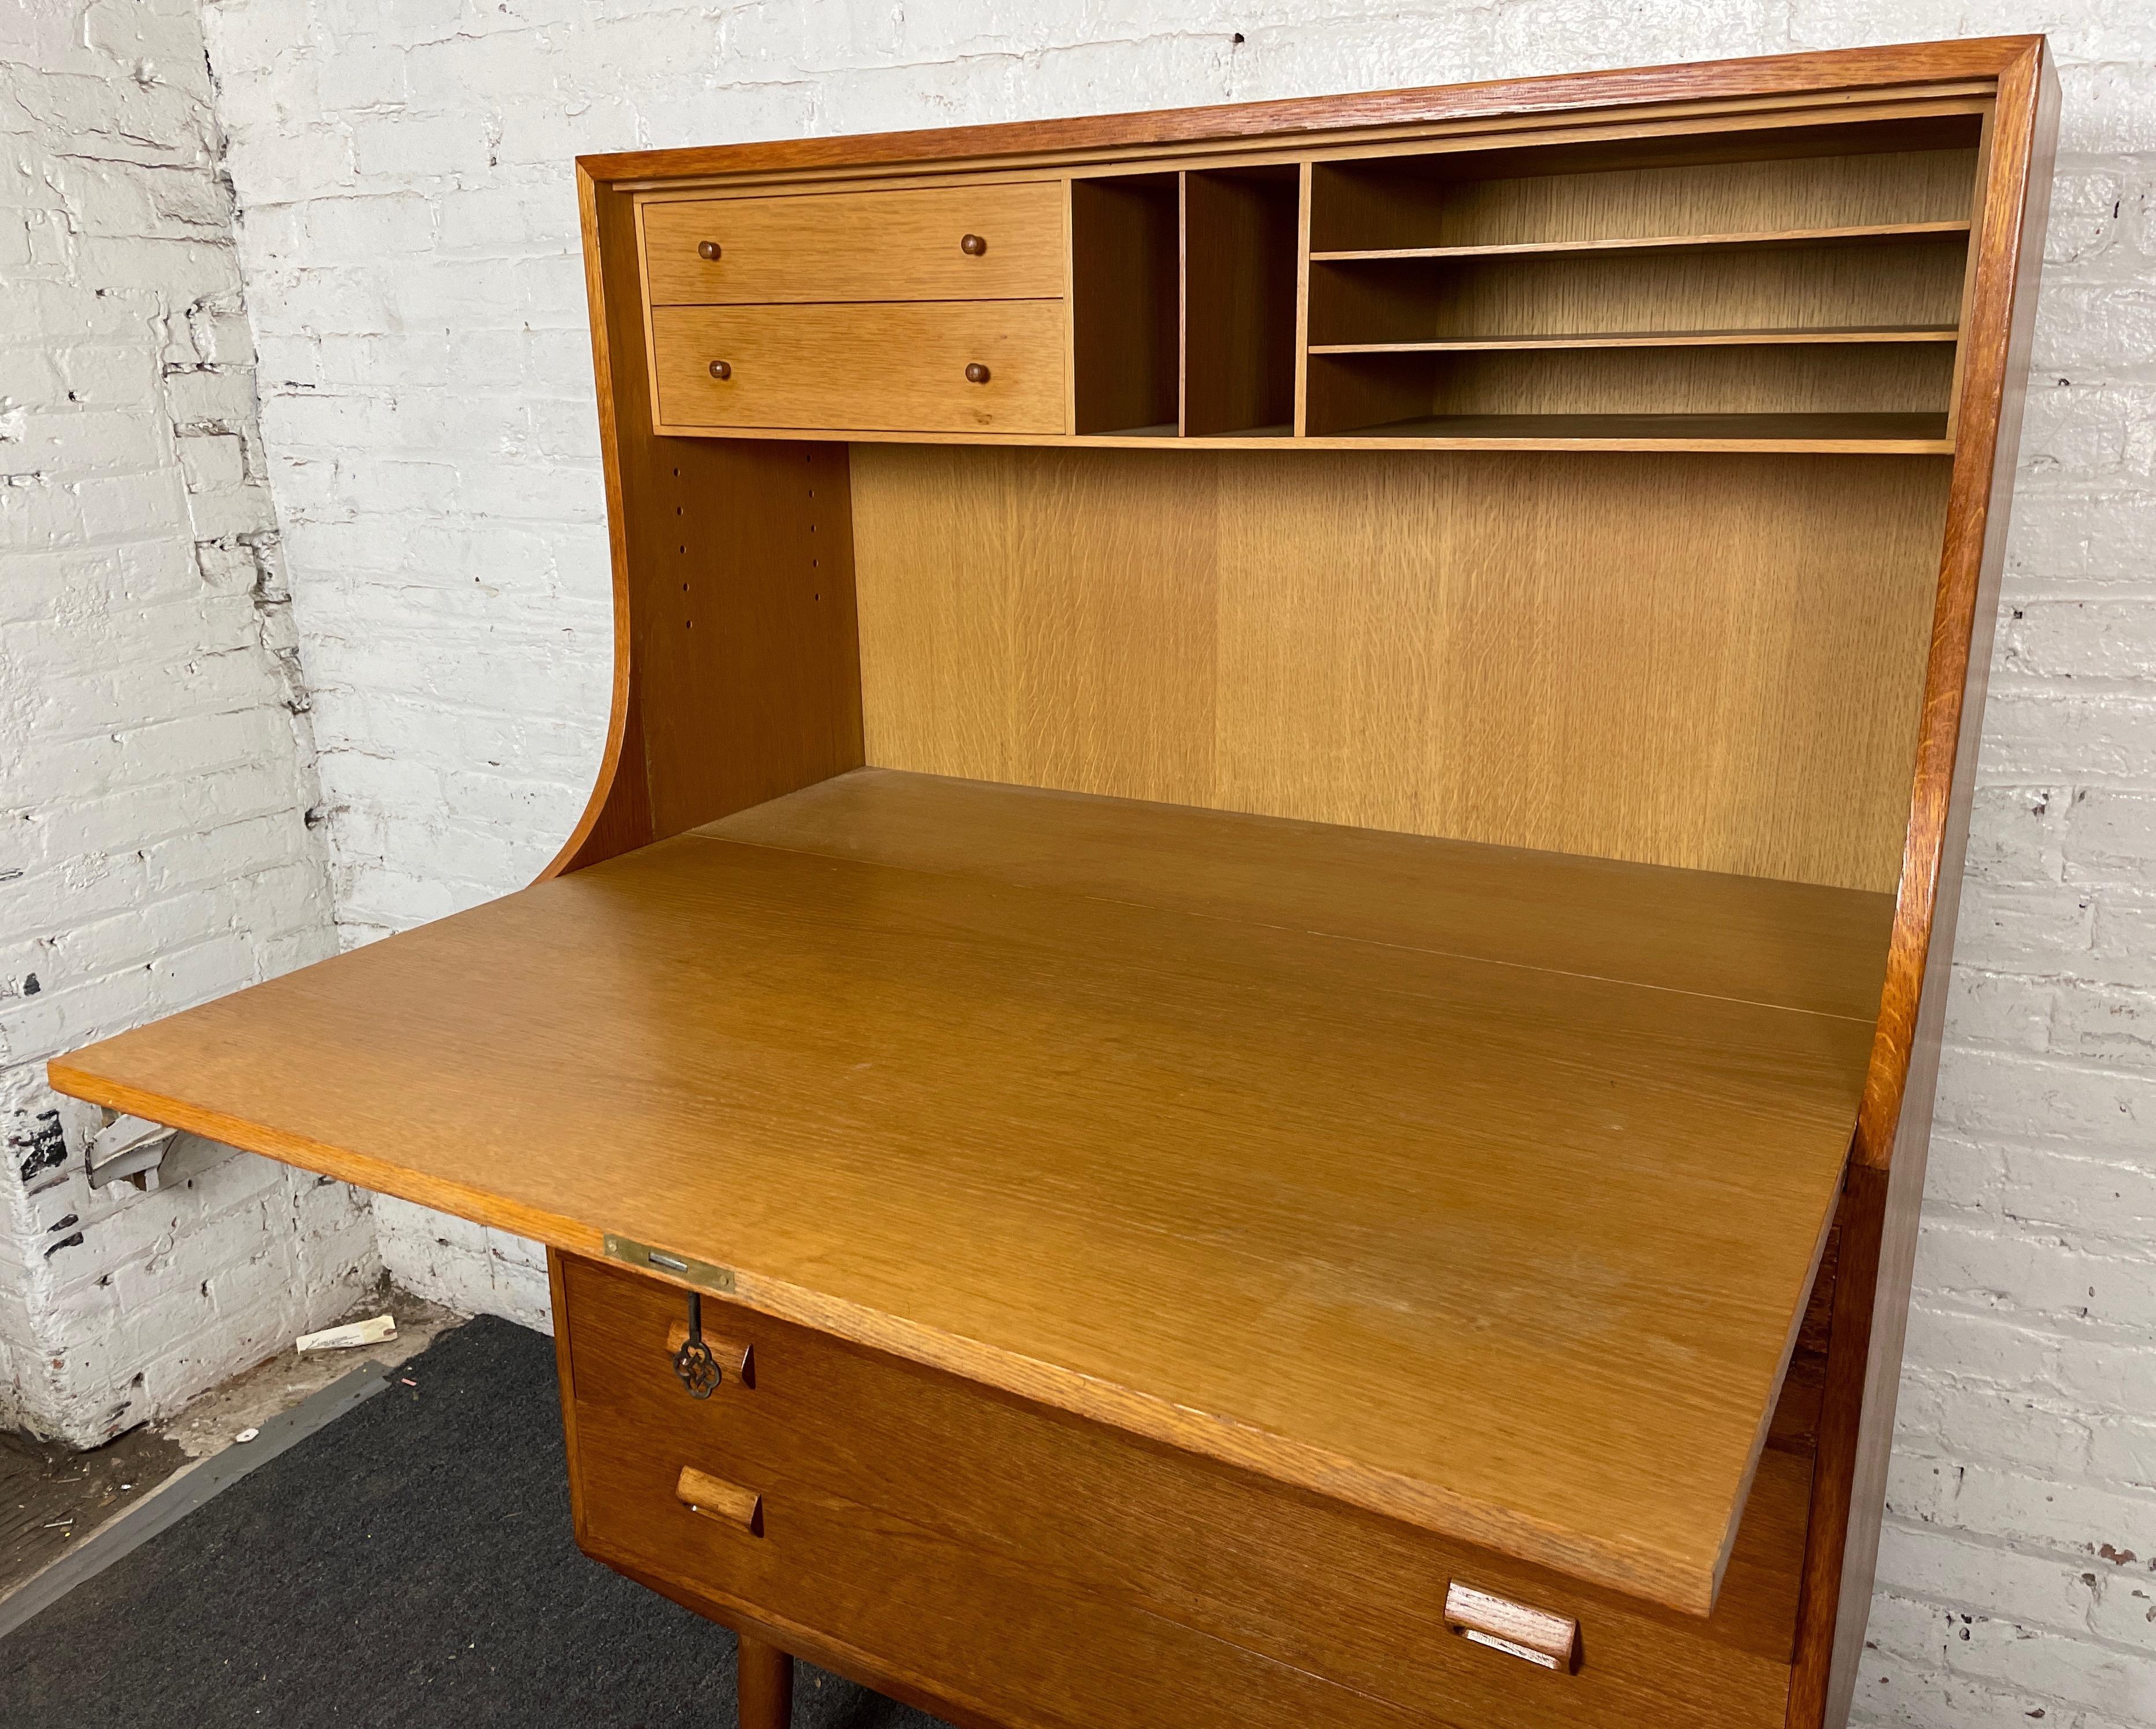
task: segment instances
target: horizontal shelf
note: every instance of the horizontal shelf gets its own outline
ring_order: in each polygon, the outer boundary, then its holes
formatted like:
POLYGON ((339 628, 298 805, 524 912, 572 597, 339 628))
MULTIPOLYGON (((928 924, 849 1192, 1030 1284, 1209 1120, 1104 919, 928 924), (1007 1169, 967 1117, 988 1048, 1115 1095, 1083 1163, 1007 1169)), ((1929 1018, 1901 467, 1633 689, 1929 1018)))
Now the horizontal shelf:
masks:
POLYGON ((1434 417, 1376 425, 1353 432, 1301 435, 1248 433, 1183 437, 1139 431, 1068 435, 788 430, 780 433, 683 425, 657 429, 663 436, 719 439, 783 437, 788 440, 1062 449, 1334 450, 1377 448, 1455 450, 1642 450, 1671 454, 1686 450, 1928 455, 1952 454, 1953 444, 1944 434, 1944 415, 1936 414, 1512 415, 1434 417))
POLYGON ((1894 343, 1955 342, 1959 333, 1956 326, 1941 325, 1907 327, 1856 327, 1833 328, 1681 332, 1606 332, 1506 336, 1375 342, 1312 344, 1308 352, 1322 356, 1395 352, 1469 352, 1536 350, 1894 343))
POLYGON ((1166 441, 1219 445, 1246 440, 1274 441, 1292 438, 1293 426, 1285 424, 1237 430, 1231 432, 1188 437, 1179 435, 1177 425, 1172 422, 1156 425, 1076 435, 1075 441, 1084 444, 1112 444, 1135 441, 1166 441))
POLYGON ((1458 246, 1312 251, 1312 263, 1355 263, 1601 252, 1651 252, 1699 250, 1736 250, 1768 246, 1854 244, 1965 235, 1971 226, 1967 220, 1946 221, 1710 234, 1597 238, 1581 240, 1510 243, 1458 246))
POLYGON ((1349 445, 1378 440, 1458 441, 1662 447, 1804 449, 1921 454, 1949 454, 1946 416, 1941 414, 1850 413, 1846 414, 1760 413, 1732 414, 1673 414, 1433 415, 1390 422, 1335 435, 1349 445))

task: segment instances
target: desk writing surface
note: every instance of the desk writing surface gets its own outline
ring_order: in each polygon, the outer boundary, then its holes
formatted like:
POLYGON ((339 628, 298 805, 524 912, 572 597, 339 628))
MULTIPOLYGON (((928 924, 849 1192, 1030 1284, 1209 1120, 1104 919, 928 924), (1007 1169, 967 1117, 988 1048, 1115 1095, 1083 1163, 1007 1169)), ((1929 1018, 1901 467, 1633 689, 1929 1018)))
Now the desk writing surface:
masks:
POLYGON ((1709 1608, 1837 1190, 1871 1039, 1889 898, 863 771, 90 1047, 51 1065, 62 1089, 591 1254, 609 1231, 734 1270, 737 1300, 1598 1582, 1699 1613, 1709 1608), (1505 883, 1489 916, 1444 883, 1505 883))

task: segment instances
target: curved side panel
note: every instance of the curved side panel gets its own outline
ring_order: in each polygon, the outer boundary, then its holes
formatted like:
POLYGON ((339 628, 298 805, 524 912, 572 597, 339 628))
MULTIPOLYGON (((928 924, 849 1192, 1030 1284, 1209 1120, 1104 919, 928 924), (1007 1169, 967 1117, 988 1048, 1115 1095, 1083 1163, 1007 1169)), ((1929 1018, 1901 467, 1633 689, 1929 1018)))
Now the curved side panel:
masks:
POLYGON ((863 760, 847 447, 839 443, 656 438, 652 431, 634 200, 578 165, 578 183, 613 577, 614 672, 607 743, 586 810, 541 880, 598 862, 860 765, 863 760))
MULTIPOLYGON (((597 774, 584 810, 567 841, 536 879, 542 881, 649 841, 649 807, 634 813, 619 806, 613 795, 624 752, 640 759, 640 738, 629 749, 634 724, 633 657, 618 408, 613 397, 607 285, 601 260, 600 188, 581 162, 576 171, 596 385, 613 581, 613 665, 608 733, 597 774)), ((641 783, 634 775, 625 794, 641 783)))

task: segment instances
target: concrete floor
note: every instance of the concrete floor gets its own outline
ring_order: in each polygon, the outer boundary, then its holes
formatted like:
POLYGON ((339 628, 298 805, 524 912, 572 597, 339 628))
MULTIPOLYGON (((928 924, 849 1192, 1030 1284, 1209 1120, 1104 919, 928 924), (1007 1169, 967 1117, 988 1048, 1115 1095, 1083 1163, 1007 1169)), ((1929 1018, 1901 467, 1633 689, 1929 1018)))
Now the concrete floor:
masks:
POLYGON ((107 1522, 237 1443, 236 1436, 295 1405, 370 1360, 389 1366, 401 1363, 465 1317, 387 1285, 340 1319, 347 1322, 390 1312, 398 1322, 396 1340, 371 1347, 300 1353, 289 1347, 206 1392, 168 1421, 141 1427, 85 1454, 0 1433, 0 1601, 84 1541, 107 1522))

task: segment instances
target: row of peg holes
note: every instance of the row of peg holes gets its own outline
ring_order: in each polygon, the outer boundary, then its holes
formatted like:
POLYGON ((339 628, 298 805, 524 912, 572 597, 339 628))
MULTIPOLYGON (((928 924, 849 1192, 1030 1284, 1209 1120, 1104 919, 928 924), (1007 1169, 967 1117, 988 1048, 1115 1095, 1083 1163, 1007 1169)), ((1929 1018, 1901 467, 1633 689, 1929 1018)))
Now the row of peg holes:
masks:
MULTIPOLYGON (((811 569, 820 569, 820 558, 811 558, 811 569)), ((688 548, 685 543, 680 543, 678 548, 680 555, 686 556, 688 548)), ((677 517, 685 515, 685 507, 677 504, 675 512, 677 517)), ((685 629, 693 630, 694 620, 685 619, 685 629)), ((685 580, 681 584, 682 592, 690 592, 690 584, 685 580)), ((811 522, 808 532, 813 534, 818 532, 819 525, 811 522)), ((821 595, 819 589, 812 595, 813 600, 820 603, 821 595)), ((677 467, 671 471, 675 480, 680 478, 680 470, 677 467)), ((813 464, 814 459, 813 453, 804 456, 804 461, 813 464)), ((814 487, 808 489, 808 497, 812 499, 816 496, 814 487)))

